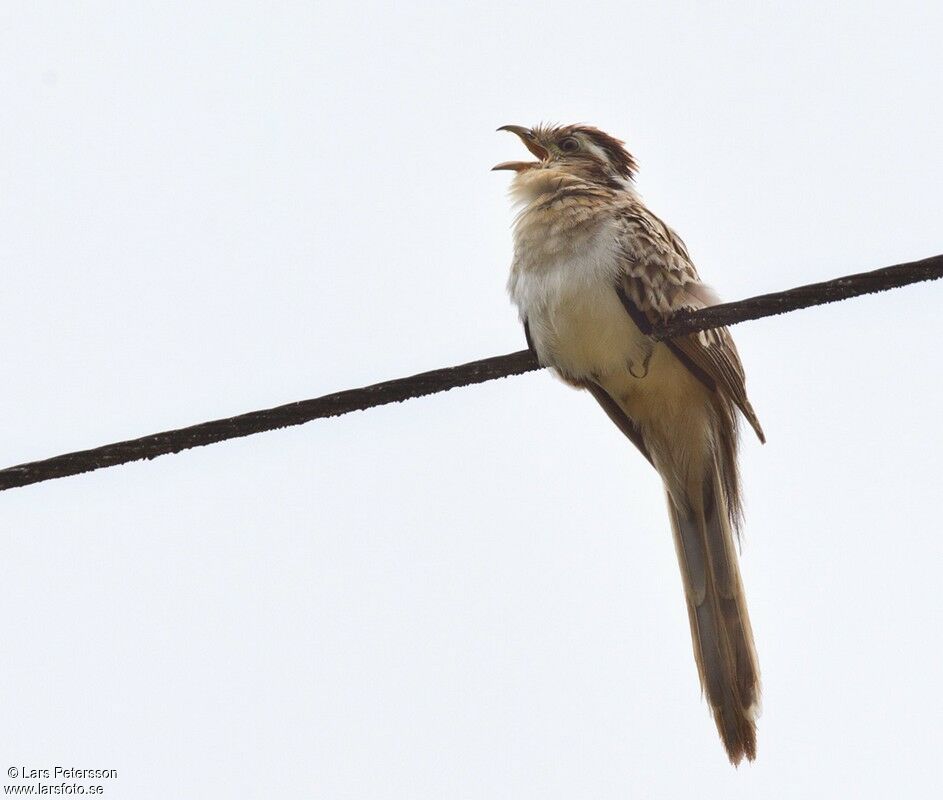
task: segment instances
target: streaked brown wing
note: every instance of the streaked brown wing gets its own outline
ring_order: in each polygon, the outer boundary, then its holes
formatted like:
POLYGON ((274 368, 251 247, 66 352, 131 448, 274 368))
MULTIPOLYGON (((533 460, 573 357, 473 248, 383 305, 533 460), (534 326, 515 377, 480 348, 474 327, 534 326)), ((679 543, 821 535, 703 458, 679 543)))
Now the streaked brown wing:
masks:
MULTIPOLYGON (((643 331, 642 324, 647 322, 649 332, 652 324, 666 321, 677 310, 701 308, 711 303, 710 291, 702 284, 683 243, 678 236, 659 219, 638 204, 623 214, 619 241, 623 266, 616 289, 627 311, 643 331)), ((672 339, 665 342, 692 373, 713 391, 720 390, 735 403, 753 428, 761 442, 766 442, 763 430, 746 394, 744 370, 729 330, 724 327, 672 339)))
POLYGON ((725 327, 674 339, 669 343, 676 352, 680 351, 701 369, 711 376, 743 413, 761 442, 765 443, 765 436, 757 416, 747 396, 745 386, 745 376, 739 356, 729 331, 725 327))

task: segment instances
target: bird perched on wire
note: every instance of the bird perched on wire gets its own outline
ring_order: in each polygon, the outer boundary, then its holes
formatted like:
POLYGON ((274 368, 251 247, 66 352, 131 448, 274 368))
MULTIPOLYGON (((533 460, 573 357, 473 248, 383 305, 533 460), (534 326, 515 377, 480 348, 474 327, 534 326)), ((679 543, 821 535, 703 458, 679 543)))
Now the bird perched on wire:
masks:
POLYGON ((696 309, 718 302, 711 289, 702 282, 680 237, 644 205, 633 187, 636 163, 621 141, 593 127, 581 125, 524 127, 508 124, 498 129, 516 134, 536 160, 503 162, 493 168, 515 172, 510 193, 519 210, 514 226, 514 254, 508 288, 523 321, 528 342, 543 365, 551 368, 567 383, 590 392, 621 431, 659 472, 666 490, 670 519, 683 579, 695 656, 701 684, 731 763, 755 759, 759 669, 734 543, 743 514, 737 459, 738 441, 737 408, 764 442, 764 434, 746 394, 744 370, 728 329, 720 328, 656 343, 651 329, 682 309, 696 309))

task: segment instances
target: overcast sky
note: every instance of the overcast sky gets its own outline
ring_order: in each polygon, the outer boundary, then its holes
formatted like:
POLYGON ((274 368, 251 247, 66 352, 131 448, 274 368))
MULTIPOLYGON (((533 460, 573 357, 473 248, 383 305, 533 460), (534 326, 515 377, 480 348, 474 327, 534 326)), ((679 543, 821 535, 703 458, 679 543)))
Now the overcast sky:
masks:
MULTIPOLYGON (((105 797, 537 798, 927 797, 940 790, 943 711, 940 365, 942 282, 746 324, 733 329, 769 444, 743 437, 747 520, 742 565, 764 681, 758 760, 735 771, 727 762, 697 682, 676 558, 658 478, 590 399, 542 372, 0 494, 0 766, 117 768, 105 797)), ((651 207, 682 234, 703 277, 730 300, 943 252, 943 60, 940 3, 474 3, 6 2, 0 11, 0 217, 1 467, 518 349, 524 338, 504 288, 511 252, 508 176, 488 169, 524 152, 498 125, 588 121, 625 140, 640 163, 639 190, 651 207)))

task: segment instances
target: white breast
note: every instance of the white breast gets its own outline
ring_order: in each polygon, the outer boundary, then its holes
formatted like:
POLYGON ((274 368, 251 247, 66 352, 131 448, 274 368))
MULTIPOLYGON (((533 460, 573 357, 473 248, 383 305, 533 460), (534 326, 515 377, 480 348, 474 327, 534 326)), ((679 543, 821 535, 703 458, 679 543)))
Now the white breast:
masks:
POLYGON ((568 378, 577 379, 625 372, 633 363, 639 371, 650 349, 649 341, 642 336, 623 307, 615 290, 619 269, 612 221, 605 219, 563 231, 547 215, 524 212, 515 230, 515 258, 508 285, 509 293, 518 307, 522 320, 527 320, 535 347, 542 363, 555 367, 568 378))

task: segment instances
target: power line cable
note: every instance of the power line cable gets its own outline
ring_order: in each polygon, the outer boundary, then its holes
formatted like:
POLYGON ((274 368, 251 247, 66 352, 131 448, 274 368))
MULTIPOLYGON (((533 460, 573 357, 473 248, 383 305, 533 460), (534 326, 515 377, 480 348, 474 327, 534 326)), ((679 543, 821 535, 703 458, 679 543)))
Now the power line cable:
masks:
MULTIPOLYGON (((155 457, 266 431, 302 424, 315 419, 330 417, 540 369, 536 355, 529 349, 336 393, 129 440, 0 469, 0 491, 155 457)), ((655 326, 652 336, 659 340, 839 301, 943 277, 943 254, 929 258, 692 311, 679 312, 663 325, 655 326)))

